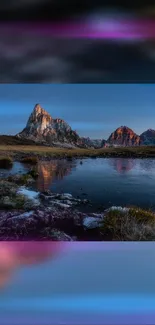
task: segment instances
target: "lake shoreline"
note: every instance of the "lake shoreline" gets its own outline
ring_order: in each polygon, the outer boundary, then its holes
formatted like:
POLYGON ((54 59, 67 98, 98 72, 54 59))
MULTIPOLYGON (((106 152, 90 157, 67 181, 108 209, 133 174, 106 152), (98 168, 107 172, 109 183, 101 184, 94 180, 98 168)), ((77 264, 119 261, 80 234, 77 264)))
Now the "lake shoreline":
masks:
POLYGON ((10 179, 0 179, 0 240, 3 241, 9 240, 14 241, 35 241, 33 240, 42 241, 155 241, 155 211, 145 210, 135 207, 130 207, 112 206, 108 209, 106 209, 99 213, 86 213, 78 211, 78 205, 90 203, 85 199, 81 200, 73 197, 71 193, 53 193, 52 191, 38 192, 31 190, 30 179, 27 177, 27 183, 23 186, 19 185, 19 180, 24 175, 15 175, 10 179))
POLYGON ((35 240, 48 241, 92 241, 101 240, 99 225, 103 218, 103 213, 98 214, 92 213, 86 214, 78 210, 78 206, 82 204, 86 205, 89 201, 86 199, 79 199, 75 198, 69 193, 54 193, 50 191, 41 192, 33 191, 30 184, 34 180, 27 180, 27 184, 19 184, 19 178, 22 179, 22 175, 14 175, 10 180, 9 176, 7 179, 0 179, 0 240, 26 240, 30 241, 35 240))
MULTIPOLYGON (((147 159, 142 162, 140 161, 137 167, 136 176, 131 171, 134 167, 136 163, 132 158, 128 159, 121 159, 117 157, 114 161, 109 159, 103 161, 100 159, 92 160, 91 157, 83 157, 88 159, 82 161, 82 158, 75 162, 76 157, 53 157, 53 153, 47 156, 47 162, 44 158, 45 152, 42 155, 35 152, 28 155, 24 150, 21 152, 13 152, 14 158, 9 154, 4 156, 0 156, 1 165, 0 192, 0 240, 30 240, 59 241, 155 241, 155 212, 154 205, 150 206, 147 201, 145 207, 145 196, 148 191, 147 184, 149 184, 150 180, 145 173, 145 167, 150 170, 151 165, 147 159), (142 180, 139 187, 131 188, 130 179, 135 185, 137 177, 141 179, 140 175, 142 175, 142 180), (62 178, 71 175, 70 183, 66 185, 62 182, 62 178), (51 180, 55 178, 60 180, 60 185, 56 186, 56 182, 51 189, 51 180), (43 158, 42 163, 37 157, 43 158), (125 176, 128 171, 129 179, 125 176), (14 169, 13 173, 10 172, 13 167, 14 169), (20 162, 13 163, 19 159, 20 162), (116 171, 120 173, 116 175, 116 171), (134 196, 132 194, 134 188, 134 196), (122 194, 126 191, 126 195, 122 194), (113 168, 114 172, 110 169, 113 168)), ((154 202, 154 184, 152 178, 151 183, 149 200, 154 202)))

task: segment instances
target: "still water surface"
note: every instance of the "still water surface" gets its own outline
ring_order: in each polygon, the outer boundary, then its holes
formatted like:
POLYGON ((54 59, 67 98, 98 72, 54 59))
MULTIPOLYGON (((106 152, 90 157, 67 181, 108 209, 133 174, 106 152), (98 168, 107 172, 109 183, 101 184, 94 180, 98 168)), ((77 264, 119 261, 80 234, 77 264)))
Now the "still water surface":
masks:
MULTIPOLYGON (((111 158, 101 158, 93 159, 89 158, 87 159, 79 160, 79 159, 71 161, 62 159, 63 160, 55 160, 48 162, 41 162, 37 167, 39 174, 38 179, 34 186, 34 188, 40 191, 44 191, 49 189, 55 192, 61 193, 62 192, 71 193, 74 197, 78 196, 81 198, 86 198, 90 200, 92 204, 92 210, 96 211, 114 205, 119 205, 123 206, 128 205, 134 205, 146 208, 155 208, 155 159, 145 159, 111 158)), ((16 162, 9 173, 26 172, 29 167, 16 162)))

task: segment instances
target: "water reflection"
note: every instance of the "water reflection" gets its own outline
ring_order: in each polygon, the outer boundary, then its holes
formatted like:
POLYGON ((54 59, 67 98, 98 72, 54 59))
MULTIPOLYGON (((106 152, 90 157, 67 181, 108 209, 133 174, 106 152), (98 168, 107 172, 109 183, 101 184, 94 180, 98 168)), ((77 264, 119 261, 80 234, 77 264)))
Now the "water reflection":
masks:
POLYGON ((119 173, 124 173, 128 172, 133 169, 136 165, 136 160, 132 159, 117 158, 113 158, 108 160, 110 165, 119 173))
POLYGON ((0 245, 0 289, 1 289, 6 285, 8 284, 12 276, 13 272, 14 271, 19 267, 25 265, 29 265, 36 264, 40 262, 42 262, 56 255, 62 245, 60 242, 17 242, 19 243, 13 242, 1 242, 0 245))
MULTIPOLYGON (((155 159, 146 158, 142 159, 124 158, 103 158, 93 159, 87 158, 81 164, 81 159, 73 160, 71 161, 67 159, 57 159, 49 161, 41 161, 37 167, 39 175, 35 182, 32 186, 34 190, 38 189, 40 192, 50 190, 53 192, 59 193, 63 192, 70 193, 75 197, 84 198, 83 194, 91 202, 92 206, 83 206, 80 208, 84 212, 97 212, 100 207, 107 208, 113 205, 122 205, 120 206, 133 205, 145 208, 150 208, 150 206, 154 206, 155 194, 154 190, 155 172, 155 159)), ((11 172, 12 173, 28 172, 32 166, 26 166, 19 163, 15 163, 11 172)), ((7 176, 8 171, 5 175, 7 176)))
POLYGON ((74 162, 63 159, 64 160, 56 160, 48 162, 41 162, 37 167, 37 171, 39 175, 37 181, 36 186, 37 184, 37 189, 40 191, 44 191, 48 190, 51 186, 52 182, 55 180, 61 180, 66 176, 70 174, 74 166, 75 168, 76 164, 75 162, 74 162))

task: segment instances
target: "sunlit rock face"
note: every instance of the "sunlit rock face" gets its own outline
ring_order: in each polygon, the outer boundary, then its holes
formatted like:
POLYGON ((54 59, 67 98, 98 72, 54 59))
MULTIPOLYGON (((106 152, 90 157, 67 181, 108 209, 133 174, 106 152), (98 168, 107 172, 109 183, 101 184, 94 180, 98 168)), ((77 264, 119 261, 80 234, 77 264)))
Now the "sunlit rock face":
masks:
POLYGON ((40 104, 36 104, 29 118, 26 126, 23 131, 18 134, 18 137, 31 139, 37 142, 41 142, 49 145, 53 145, 57 143, 57 142, 62 143, 67 143, 73 145, 79 146, 80 142, 80 138, 76 131, 73 131, 69 125, 63 120, 58 118, 57 119, 53 119, 48 112, 41 107, 40 104))
POLYGON ((32 140, 36 142, 53 146, 65 147, 69 146, 74 147, 88 148, 92 147, 93 148, 100 148, 104 146, 105 140, 100 139, 92 140, 89 138, 80 137, 77 132, 72 130, 71 128, 64 120, 59 118, 53 119, 51 115, 44 109, 39 105, 41 104, 36 104, 27 122, 26 126, 22 132, 17 135, 19 138, 28 139, 32 140))
POLYGON ((140 145, 140 136, 138 135, 131 129, 126 126, 122 126, 118 128, 110 135, 110 136, 107 141, 108 141, 109 144, 121 146, 135 146, 140 145))
POLYGON ((141 143, 141 144, 148 145, 155 145, 155 130, 151 129, 148 129, 148 130, 144 132, 140 135, 141 143))
POLYGON ((28 120, 28 121, 26 126, 27 132, 28 130, 33 132, 33 131, 37 130, 40 135, 47 129, 52 121, 52 117, 38 104, 36 104, 33 111, 28 120))

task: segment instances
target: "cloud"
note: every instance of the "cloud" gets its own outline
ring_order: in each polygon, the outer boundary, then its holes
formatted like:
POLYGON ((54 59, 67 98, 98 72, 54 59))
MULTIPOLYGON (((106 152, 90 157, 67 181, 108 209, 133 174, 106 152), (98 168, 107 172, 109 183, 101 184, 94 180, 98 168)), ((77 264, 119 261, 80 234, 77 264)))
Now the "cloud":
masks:
POLYGON ((43 82, 56 83, 82 83, 137 82, 154 82, 155 68, 154 61, 150 60, 147 54, 144 53, 144 49, 148 46, 147 43, 143 45, 135 44, 128 45, 116 43, 100 41, 95 39, 78 39, 74 37, 67 39, 67 37, 62 38, 58 38, 48 35, 32 34, 32 30, 27 35, 19 30, 13 36, 11 26, 3 29, 0 35, 0 47, 1 67, 0 82, 20 83, 24 82, 37 83, 43 82))

